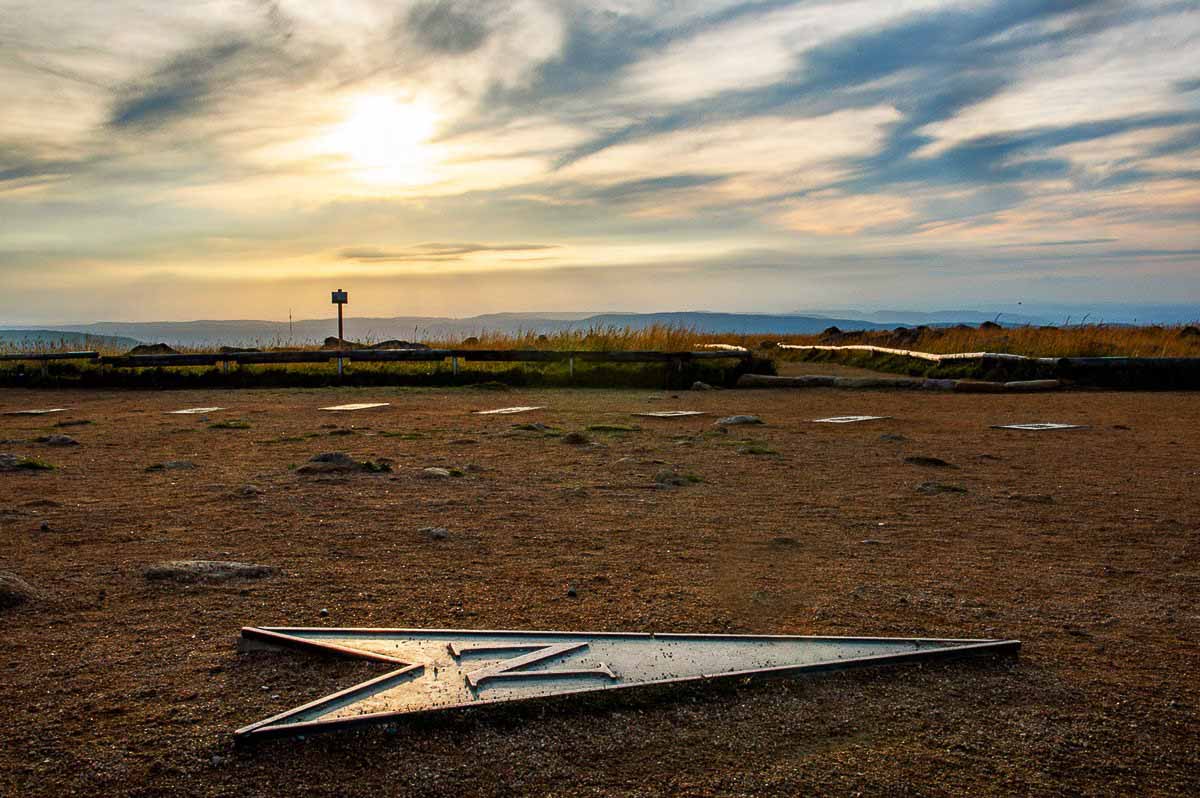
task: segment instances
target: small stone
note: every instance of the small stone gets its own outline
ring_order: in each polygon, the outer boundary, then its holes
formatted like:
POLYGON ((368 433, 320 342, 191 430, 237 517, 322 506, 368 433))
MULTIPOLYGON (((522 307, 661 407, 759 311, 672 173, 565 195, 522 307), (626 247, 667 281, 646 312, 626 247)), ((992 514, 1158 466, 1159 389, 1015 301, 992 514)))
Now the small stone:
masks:
POLYGON ((567 444, 572 445, 586 445, 591 442, 589 438, 581 432, 569 432, 562 436, 562 441, 567 444))
POLYGON ((879 440, 889 442, 904 442, 908 440, 905 436, 893 433, 887 433, 880 435, 879 440))
POLYGON ((691 385, 691 390, 696 391, 708 391, 715 390, 713 386, 702 381, 696 381, 691 385))
POLYGON ((1052 504, 1056 501, 1053 496, 1045 494, 1013 494, 1008 497, 1010 500, 1028 503, 1045 504, 1052 504))
POLYGON ((924 456, 913 456, 905 457, 904 462, 909 464, 927 467, 948 468, 955 468, 952 464, 938 457, 924 456))
POLYGON ((252 497, 261 495, 265 492, 260 488, 251 484, 243 485, 239 492, 239 494, 245 497, 252 497))
POLYGON ((861 541, 861 545, 883 545, 884 541, 869 538, 861 541))
POLYGON ((200 581, 226 581, 234 579, 256 579, 269 577, 278 573, 280 569, 265 565, 227 561, 199 560, 180 560, 163 562, 148 566, 143 572, 145 579, 153 581, 171 581, 185 583, 200 581))
POLYGON ((328 617, 329 615, 329 610, 326 608, 321 608, 319 611, 319 616, 322 617, 328 617))
POLYGON ((144 471, 151 472, 155 472, 167 470, 187 470, 196 468, 195 464, 189 461, 181 460, 176 461, 169 461, 149 466, 144 471))
POLYGON ((39 526, 40 532, 49 532, 51 528, 48 521, 42 521, 39 526))
POLYGON ((765 423, 759 417, 752 415, 735 415, 721 418, 715 421, 714 425, 722 427, 738 425, 757 425, 765 423))
POLYGON ((960 486, 934 482, 924 482, 917 486, 916 490, 921 493, 931 495, 945 493, 967 493, 966 489, 960 486))
POLYGON ((55 434, 36 438, 37 442, 47 445, 54 446, 76 446, 80 443, 70 436, 62 434, 55 434))
POLYGON ((566 591, 566 595, 571 598, 574 598, 578 596, 578 592, 576 587, 574 583, 568 583, 566 591))
POLYGON ((420 528, 418 532, 431 540, 444 540, 448 539, 449 535, 448 529, 441 527, 430 526, 420 528))
POLYGON ((426 479, 449 479, 452 475, 451 470, 442 467, 426 467, 420 473, 420 477, 426 479))
POLYGON ((688 485, 689 481, 686 477, 668 469, 659 470, 655 475, 654 480, 658 485, 666 487, 675 487, 688 485))

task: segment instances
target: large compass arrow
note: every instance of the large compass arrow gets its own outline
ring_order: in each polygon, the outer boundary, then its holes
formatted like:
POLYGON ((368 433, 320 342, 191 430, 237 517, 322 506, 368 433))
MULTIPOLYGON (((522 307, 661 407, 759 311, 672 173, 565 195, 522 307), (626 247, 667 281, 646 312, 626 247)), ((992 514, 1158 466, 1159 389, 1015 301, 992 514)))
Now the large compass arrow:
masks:
POLYGON ((374 723, 388 723, 414 714, 572 694, 723 678, 780 675, 984 654, 1016 656, 1021 642, 1014 640, 778 636, 399 629, 247 627, 242 630, 240 650, 301 649, 372 660, 396 666, 383 675, 235 731, 239 739, 294 735, 374 723))

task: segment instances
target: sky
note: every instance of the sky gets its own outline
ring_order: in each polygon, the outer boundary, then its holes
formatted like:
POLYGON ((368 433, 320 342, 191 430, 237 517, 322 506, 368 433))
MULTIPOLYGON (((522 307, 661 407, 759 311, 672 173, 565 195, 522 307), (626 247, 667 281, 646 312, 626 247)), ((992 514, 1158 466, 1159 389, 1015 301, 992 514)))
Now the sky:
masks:
POLYGON ((418 0, 411 2, 276 0, 0 0, 0 324, 328 316, 330 289, 345 288, 356 315, 467 315, 502 311, 711 310, 776 313, 815 307, 984 307, 995 301, 1200 303, 1200 8, 1194 0, 873 0, 728 2, 724 0, 418 0))

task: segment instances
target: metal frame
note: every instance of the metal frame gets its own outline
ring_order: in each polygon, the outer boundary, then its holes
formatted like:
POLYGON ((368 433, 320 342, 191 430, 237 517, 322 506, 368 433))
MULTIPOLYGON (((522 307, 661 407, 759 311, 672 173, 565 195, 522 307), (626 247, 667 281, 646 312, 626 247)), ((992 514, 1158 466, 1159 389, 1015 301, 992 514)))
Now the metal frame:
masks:
MULTIPOLYGON (((374 724, 385 724, 420 716, 509 703, 521 703, 583 694, 666 686, 702 681, 778 677, 870 666, 952 659, 982 655, 1017 657, 1021 644, 1018 640, 760 635, 679 634, 497 630, 289 627, 245 627, 241 630, 242 650, 291 649, 359 658, 398 666, 395 670, 246 726, 233 732, 238 742, 338 730, 374 724), (806 663, 650 680, 594 688, 574 689, 527 697, 483 699, 414 710, 376 712, 326 720, 321 719, 284 723, 287 719, 327 705, 338 705, 356 696, 373 694, 380 685, 413 677, 424 671, 425 664, 412 663, 387 655, 300 636, 306 632, 339 637, 399 635, 487 635, 499 637, 556 639, 586 637, 592 640, 734 641, 741 642, 798 641, 860 643, 883 642, 906 643, 937 643, 941 647, 806 663)), ((552 645, 540 642, 530 648, 552 645)))

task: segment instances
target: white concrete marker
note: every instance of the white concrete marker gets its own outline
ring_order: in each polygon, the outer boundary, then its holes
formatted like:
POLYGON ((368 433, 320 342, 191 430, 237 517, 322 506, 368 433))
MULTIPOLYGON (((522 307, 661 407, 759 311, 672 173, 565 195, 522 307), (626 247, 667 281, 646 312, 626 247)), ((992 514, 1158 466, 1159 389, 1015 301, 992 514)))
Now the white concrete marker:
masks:
POLYGON ((522 413, 546 408, 543 406, 518 406, 516 407, 511 407, 488 410, 472 411, 476 414, 488 415, 495 414, 504 415, 522 413))
POLYGON ((671 418, 695 416, 707 414, 705 411, 679 410, 673 410, 669 411, 643 412, 632 413, 633 416, 660 418, 671 418))
POLYGON ((852 416, 836 416, 812 420, 816 423, 834 423, 839 424, 888 419, 892 417, 878 416, 850 415, 852 416))
POLYGON ((22 410, 6 411, 3 415, 42 415, 63 412, 67 409, 65 408, 52 408, 48 409, 28 409, 22 410))
POLYGON ((189 408, 171 411, 166 411, 170 414, 181 414, 185 415, 196 414, 204 414, 223 410, 226 408, 220 407, 198 407, 194 408, 189 408))
POLYGON ((1009 429, 1029 431, 1060 430, 1063 429, 1083 429, 1088 428, 1084 425, 1080 425, 1046 422, 1038 422, 1034 423, 1024 423, 1004 425, 991 425, 995 429, 1009 429))
POLYGON ((391 403, 352 403, 348 404, 319 408, 323 411, 355 411, 374 408, 389 406, 391 403))

